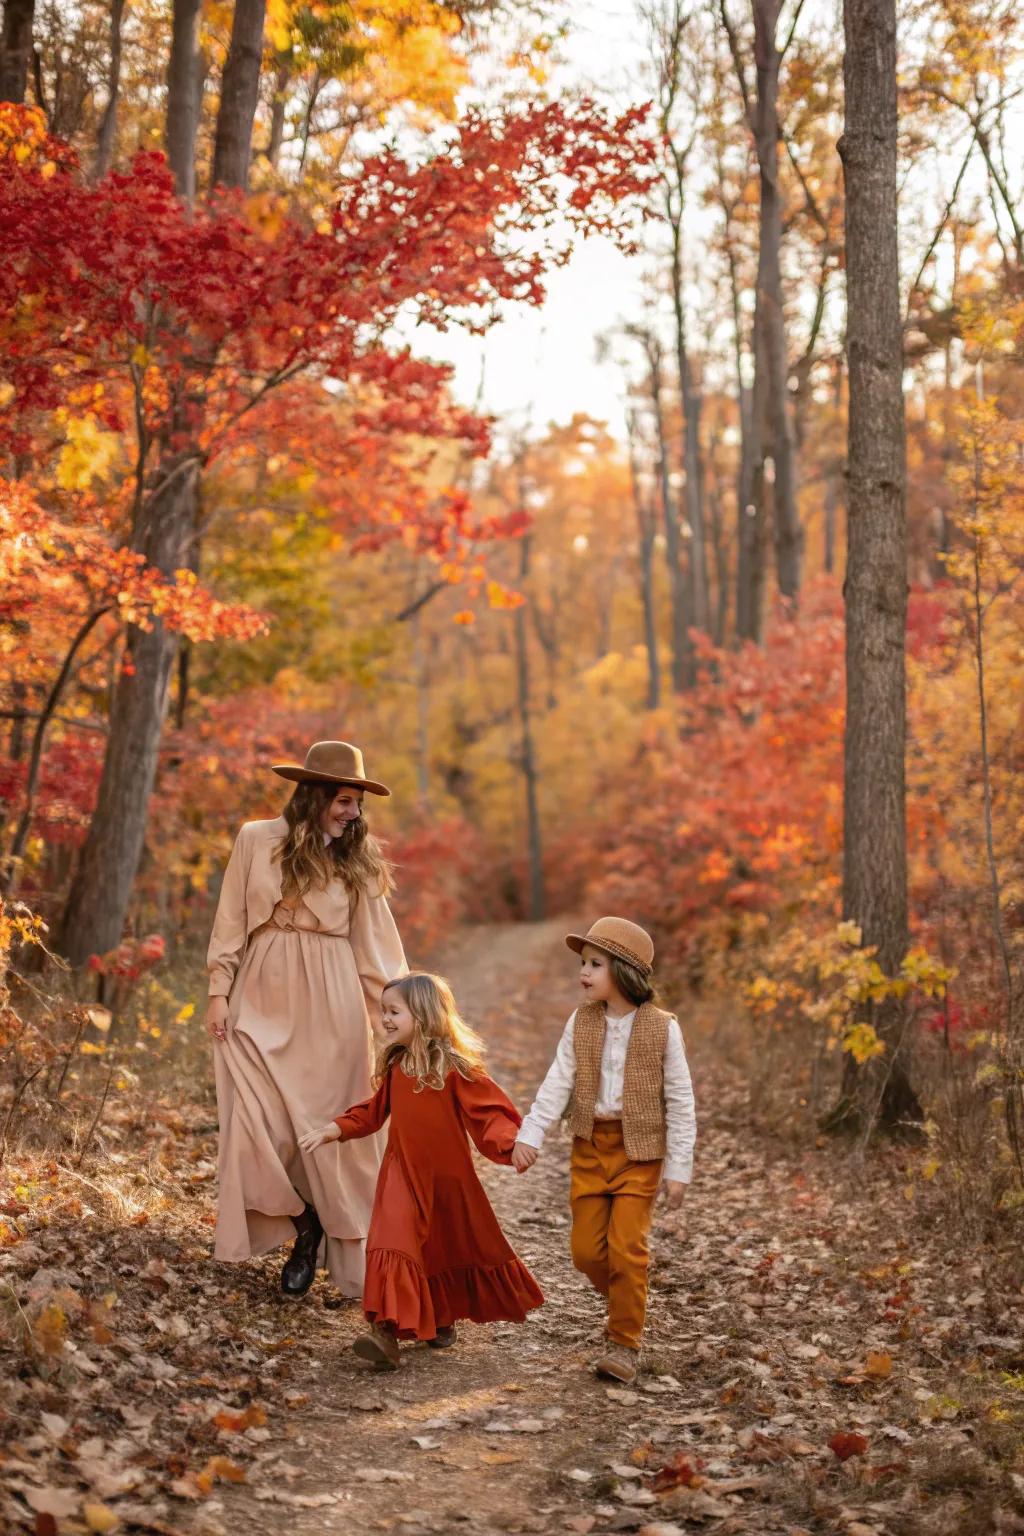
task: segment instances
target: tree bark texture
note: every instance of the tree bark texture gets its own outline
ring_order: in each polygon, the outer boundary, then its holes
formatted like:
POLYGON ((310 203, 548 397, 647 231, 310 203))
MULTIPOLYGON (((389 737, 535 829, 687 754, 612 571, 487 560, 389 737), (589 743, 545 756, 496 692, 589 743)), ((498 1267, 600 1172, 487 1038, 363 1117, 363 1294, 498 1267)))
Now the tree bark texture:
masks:
POLYGON ((672 282, 676 357, 683 417, 683 467, 684 471, 683 504, 689 535, 688 586, 691 621, 694 627, 706 633, 710 632, 710 598, 704 510, 704 478, 701 454, 700 431, 702 402, 700 390, 695 381, 689 352, 683 289, 684 282, 682 240, 683 180, 680 172, 679 213, 672 229, 672 282))
POLYGON ((803 535, 796 503, 796 457, 788 393, 788 355, 781 272, 782 204, 779 183, 779 141, 778 92, 781 57, 776 36, 781 0, 752 0, 757 85, 753 128, 759 170, 760 208, 755 327, 761 345, 755 345, 756 367, 761 375, 760 387, 755 380, 755 410, 760 410, 763 428, 759 467, 755 462, 755 488, 764 504, 767 494, 766 456, 770 450, 773 466, 771 499, 778 585, 782 595, 795 600, 799 593, 802 567, 803 535))
POLYGON ((648 681, 646 703, 648 709, 657 709, 660 705, 661 686, 658 647, 657 618, 654 589, 654 553, 656 520, 653 509, 645 496, 640 473, 637 437, 637 424, 631 412, 628 422, 628 438, 632 496, 637 523, 639 570, 645 646, 648 666, 648 681))
POLYGON ((24 103, 33 55, 33 33, 35 0, 5 0, 0 38, 0 101, 19 103, 24 103))
POLYGON ((111 0, 110 43, 110 53, 108 77, 108 97, 99 129, 94 170, 95 179, 100 180, 109 169, 112 161, 116 137, 122 50, 122 27, 126 0, 111 0))
POLYGON ((214 185, 245 189, 248 183, 253 127, 258 102, 266 4, 266 0, 235 0, 231 39, 223 74, 215 142, 212 179, 214 185))
POLYGON ((658 481, 665 539, 665 553, 668 570, 671 611, 671 677, 673 692, 680 693, 693 684, 695 673, 693 649, 689 634, 691 618, 688 602, 688 583, 682 565, 679 521, 671 489, 669 447, 664 411, 664 385, 660 344, 651 334, 644 339, 649 371, 649 387, 658 447, 658 481))
MULTIPOLYGON (((520 723, 520 762, 523 775, 527 813, 528 895, 528 915, 531 920, 541 920, 545 914, 545 904, 541 830, 538 799, 538 781, 533 733, 527 621, 527 607, 531 599, 527 595, 525 600, 515 611, 515 641, 518 708, 520 723)), ((521 541, 519 578, 521 591, 528 592, 532 538, 528 533, 521 541)))
MULTIPOLYGON (((847 342, 849 377, 847 567, 845 587, 847 708, 844 773, 843 915, 860 926, 863 944, 876 947, 878 963, 888 976, 898 972, 909 942, 905 810, 905 635, 906 613, 905 429, 902 377, 903 362, 897 240, 897 125, 895 0, 846 0, 844 9, 846 121, 840 148, 846 185, 847 342)), ((887 1047, 886 1054, 859 1067, 850 1058, 844 1088, 862 1117, 877 1114, 883 1126, 921 1114, 910 1082, 901 1008, 885 1006, 874 1022, 887 1047)))
MULTIPOLYGON (((823 507, 824 527, 824 571, 832 576, 836 563, 836 537, 838 512, 842 504, 844 488, 843 483, 845 465, 842 456, 837 452, 830 456, 826 464, 823 507)), ((832 404, 837 422, 842 404, 842 387, 843 371, 841 361, 837 361, 834 370, 832 404)))
POLYGON ((172 34, 167 81, 167 105, 165 142, 168 159, 179 195, 191 204, 195 197, 196 185, 195 159, 201 100, 202 65, 199 44, 201 9, 201 0, 173 0, 172 34))
MULTIPOLYGON (((81 965, 94 953, 104 954, 120 943, 125 917, 144 844, 148 805, 154 782, 178 637, 156 619, 151 630, 129 628, 124 664, 114 690, 106 753, 97 802, 64 913, 57 949, 75 965, 81 965)), ((189 546, 194 534, 198 470, 193 461, 177 462, 165 456, 157 469, 158 483, 140 509, 132 546, 167 577, 188 563, 189 546)))

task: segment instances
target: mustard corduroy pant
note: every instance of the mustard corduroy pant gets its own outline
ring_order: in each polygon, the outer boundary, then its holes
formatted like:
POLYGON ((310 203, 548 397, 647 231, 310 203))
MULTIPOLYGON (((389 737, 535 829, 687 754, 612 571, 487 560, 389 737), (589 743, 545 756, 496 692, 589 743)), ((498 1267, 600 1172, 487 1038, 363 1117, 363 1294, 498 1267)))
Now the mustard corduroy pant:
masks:
POLYGON ((574 1139, 571 1161, 572 1258, 574 1264, 608 1300, 607 1336, 611 1342, 639 1349, 646 1311, 650 1224, 663 1169, 661 1160, 633 1162, 624 1149, 621 1121, 595 1121, 591 1140, 574 1139))

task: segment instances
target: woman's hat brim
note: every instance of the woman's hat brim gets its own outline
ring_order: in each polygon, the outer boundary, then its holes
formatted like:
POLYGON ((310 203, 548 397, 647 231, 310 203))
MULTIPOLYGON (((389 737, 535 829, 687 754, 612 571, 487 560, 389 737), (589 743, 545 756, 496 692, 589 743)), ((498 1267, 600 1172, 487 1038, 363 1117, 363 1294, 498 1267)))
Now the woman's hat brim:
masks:
POLYGON ((335 785, 361 789, 369 793, 381 796, 390 796, 391 792, 388 787, 376 781, 349 777, 341 777, 309 770, 298 764, 281 764, 272 766, 272 771, 286 780, 298 783, 304 782, 335 785))

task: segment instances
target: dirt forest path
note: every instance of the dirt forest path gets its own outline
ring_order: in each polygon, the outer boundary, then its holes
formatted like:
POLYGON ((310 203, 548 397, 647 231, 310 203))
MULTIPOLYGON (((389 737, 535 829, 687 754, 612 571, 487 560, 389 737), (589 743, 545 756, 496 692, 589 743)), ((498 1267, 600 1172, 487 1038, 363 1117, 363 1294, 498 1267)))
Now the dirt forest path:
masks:
MULTIPOLYGON (((335 1536, 637 1531, 650 1536, 706 1531, 716 1536, 965 1536, 1024 1531, 1024 1483, 1020 1464, 1024 1363, 1019 1288, 987 1256, 983 1262, 949 1226, 915 1223, 900 1154, 878 1152, 862 1167, 835 1145, 786 1147, 753 1130, 743 1087, 715 1044, 691 1029, 688 1043, 700 1116, 695 1178, 683 1213, 658 1216, 645 1369, 634 1390, 598 1382, 589 1369, 601 1335, 602 1305, 568 1261, 567 1138, 556 1133, 527 1176, 487 1165, 483 1176, 506 1232, 538 1277, 548 1301, 524 1326, 467 1327, 451 1352, 406 1346, 399 1373, 375 1374, 350 1352, 362 1319, 357 1305, 340 1305, 323 1276, 301 1303, 285 1302, 276 1288, 282 1255, 235 1267, 211 1262, 216 1142, 204 1057, 194 1103, 159 1099, 112 1122, 84 1169, 53 1163, 3 1207, 18 1239, 0 1248, 0 1320, 7 1329, 0 1395, 0 1527, 31 1536, 148 1531, 164 1536, 335 1536)), ((488 1038, 493 1073, 527 1106, 576 996, 561 922, 465 930, 437 960, 452 978, 462 1007, 488 1038)))
MULTIPOLYGON (((376 1374, 360 1365, 347 1348, 361 1321, 356 1310, 306 1312, 322 1332, 311 1375, 289 1360, 292 1393, 305 1398, 289 1416, 286 1444, 267 1441, 262 1472, 224 1496, 226 1526, 260 1531, 442 1533, 640 1531, 656 1536, 701 1529, 719 1532, 969 1533, 986 1529, 989 1471, 964 1423, 951 1380, 987 1354, 1001 1365, 1021 1343, 1000 1331, 999 1302, 977 1274, 952 1280, 909 1251, 897 1225, 874 1209, 874 1193, 849 1181, 842 1189, 751 1139, 741 1097, 712 1055, 690 1045, 701 1121, 695 1180, 684 1215, 659 1215, 645 1371, 635 1391, 598 1382, 588 1368, 600 1339, 602 1308, 568 1258, 568 1139, 553 1135, 542 1159, 526 1177, 488 1167, 485 1180, 505 1230, 540 1280, 548 1302, 525 1326, 468 1327, 450 1354, 407 1346, 398 1374, 376 1374)), ((487 1033, 493 1072, 525 1108, 576 997, 559 922, 465 931, 441 959, 467 1015, 487 1033)))

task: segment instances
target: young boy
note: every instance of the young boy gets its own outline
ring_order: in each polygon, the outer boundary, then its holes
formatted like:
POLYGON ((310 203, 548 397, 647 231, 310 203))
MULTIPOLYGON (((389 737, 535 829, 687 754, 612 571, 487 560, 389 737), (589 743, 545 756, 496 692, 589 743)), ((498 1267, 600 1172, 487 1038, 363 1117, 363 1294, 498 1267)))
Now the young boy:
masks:
POLYGON ((650 1225, 659 1185, 670 1208, 679 1207, 691 1175, 696 1128, 692 1087, 678 1021, 653 1003, 653 940, 640 926, 619 917, 603 917, 584 936, 568 935, 566 945, 581 956, 580 982, 584 1000, 567 1022, 552 1064, 521 1127, 511 1161, 523 1173, 536 1161, 546 1131, 569 1107, 568 1122, 574 1138, 571 1158, 572 1258, 576 1266, 608 1300, 607 1348, 595 1366, 598 1373, 628 1384, 636 1379, 646 1307, 650 1225))

